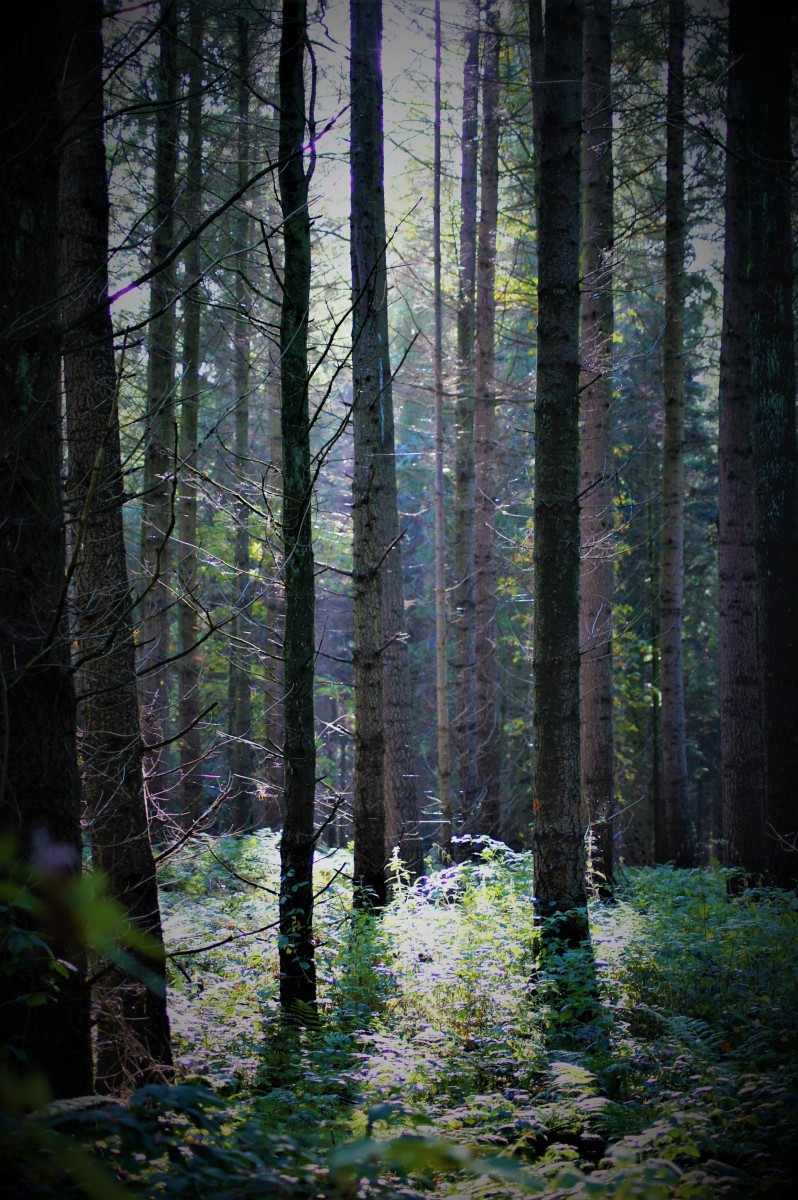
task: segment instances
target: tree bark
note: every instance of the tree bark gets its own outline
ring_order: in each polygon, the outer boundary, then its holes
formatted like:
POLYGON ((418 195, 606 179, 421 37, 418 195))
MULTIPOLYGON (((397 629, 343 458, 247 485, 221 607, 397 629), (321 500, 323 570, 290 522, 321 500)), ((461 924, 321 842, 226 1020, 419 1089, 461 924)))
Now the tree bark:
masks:
MULTIPOLYGON (((176 555, 176 570, 184 599, 179 608, 179 621, 181 657, 178 666, 179 699, 178 704, 180 775, 180 812, 183 823, 189 826, 201 816, 203 808, 202 755, 202 733, 199 722, 201 708, 200 685, 202 650, 198 644, 199 624, 195 595, 197 587, 197 495, 195 482, 190 470, 197 450, 201 381, 200 374, 202 293, 201 242, 195 237, 185 252, 184 265, 188 286, 184 299, 181 399, 180 456, 183 472, 180 482, 178 518, 179 544, 176 555)), ((183 204, 186 225, 189 230, 198 227, 202 212, 202 162, 203 12, 201 0, 191 0, 189 7, 189 46, 187 124, 187 156, 183 204)))
POLYGON ((367 0, 350 0, 351 196, 351 256, 353 307, 353 418, 354 457, 353 498, 355 750, 353 811, 355 900, 359 905, 381 907, 387 899, 385 867, 386 832, 385 743, 382 677, 382 557, 385 551, 386 480, 380 461, 386 421, 387 345, 380 342, 377 314, 385 298, 376 290, 387 285, 384 267, 378 280, 376 256, 385 252, 385 239, 374 189, 382 191, 382 160, 374 179, 374 155, 381 152, 381 110, 379 128, 375 131, 373 113, 378 101, 373 89, 381 84, 379 61, 382 27, 382 4, 367 0))
POLYGON ((75 0, 61 7, 63 43, 67 54, 60 95, 62 148, 59 210, 64 369, 68 446, 68 490, 72 520, 73 597, 79 679, 81 684, 83 781, 94 867, 105 875, 109 894, 123 907, 132 923, 149 936, 154 948, 152 955, 136 955, 139 965, 154 982, 149 988, 137 973, 107 967, 97 988, 97 1087, 111 1093, 161 1078, 172 1062, 166 1002, 166 973, 155 866, 150 843, 144 794, 134 643, 122 516, 124 499, 112 323, 107 301, 108 209, 103 121, 102 0, 75 0))
POLYGON ((750 108, 758 83, 754 72, 743 5, 733 4, 730 10, 726 169, 724 282, 719 401, 719 621, 720 709, 724 859, 727 865, 741 868, 755 878, 763 878, 768 866, 764 807, 765 762, 757 652, 757 575, 755 546, 754 473, 752 435, 751 349, 752 295, 749 213, 751 207, 750 108))
POLYGON ((479 832, 498 839, 501 832, 500 726, 496 613, 497 564, 495 542, 496 499, 495 356, 495 268, 498 209, 499 108, 499 66, 500 34, 498 24, 498 6, 491 0, 486 5, 482 101, 482 131, 480 177, 480 212, 477 258, 474 443, 475 453, 475 558, 474 581, 475 613, 475 665, 476 764, 478 809, 475 826, 479 832))
POLYGON ((533 694, 537 789, 533 835, 536 896, 541 916, 576 910, 578 914, 563 919, 558 934, 572 942, 587 936, 586 918, 578 915, 586 905, 584 835, 580 797, 579 704, 579 297, 582 34, 582 0, 547 0, 545 20, 544 76, 535 99, 540 105, 541 144, 538 223, 539 257, 538 374, 535 416, 534 680, 533 694))
MULTIPOLYGON (((658 537, 662 525, 660 507, 650 485, 646 500, 646 533, 648 564, 648 605, 651 616, 650 631, 650 734, 651 756, 650 785, 646 800, 648 811, 644 816, 643 824, 648 840, 642 865, 653 865, 656 861, 656 821, 662 819, 663 808, 662 801, 661 743, 660 604, 659 606, 661 556, 658 537)), ((653 445, 653 437, 647 440, 647 479, 653 481, 655 472, 653 458, 660 448, 653 445)), ((651 423, 656 419, 652 410, 651 423)))
POLYGON ((662 785, 661 812, 655 815, 656 860, 684 867, 693 863, 688 807, 684 687, 682 663, 684 533, 685 368, 684 359, 685 265, 686 221, 684 191, 684 64, 685 0, 669 0, 665 242, 665 326, 663 338, 664 426, 663 465, 663 509, 660 580, 660 632, 659 639, 661 682, 662 785))
POLYGON ((753 452, 755 478, 755 540, 758 586, 759 673, 761 686, 766 776, 765 815, 769 854, 769 878, 774 885, 792 888, 798 880, 798 806, 796 802, 795 753, 798 739, 798 510, 793 321, 793 270, 790 99, 793 15, 786 7, 770 14, 767 23, 746 8, 745 53, 752 58, 750 109, 750 254, 752 289, 751 326, 751 388, 754 399, 753 452))
POLYGON ((402 861, 413 876, 420 874, 423 862, 410 726, 411 700, 408 656, 404 633, 404 611, 387 313, 387 289, 380 51, 383 9, 379 0, 351 0, 351 256, 353 295, 353 407, 354 471, 353 475, 356 747, 354 798, 355 848, 354 874, 356 902, 379 907, 385 902, 386 815, 390 845, 398 844, 402 861))
POLYGON ((285 815, 281 845, 280 921, 280 1002, 284 1013, 301 1018, 316 1004, 315 949, 313 939, 313 870, 316 763, 313 694, 315 655, 314 607, 315 603, 311 513, 312 489, 309 428, 307 351, 311 265, 308 177, 303 160, 306 125, 304 63, 307 34, 306 0, 283 0, 279 74, 280 115, 279 156, 282 166, 279 177, 284 243, 283 296, 281 318, 281 420, 283 472, 283 508, 282 513, 285 595, 284 669, 284 793, 285 815))
MULTIPOLYGON (((474 360, 477 218, 479 54, 479 0, 470 0, 467 8, 462 112, 458 307, 457 318, 457 374, 454 531, 454 582, 452 591, 455 691, 455 713, 453 725, 454 764, 456 774, 458 814, 471 814, 477 803, 476 746, 476 636, 474 602, 474 511, 475 494, 474 439, 474 360)), ((447 852, 452 829, 441 831, 441 845, 447 852)))
POLYGON ((583 273, 581 310, 582 386, 580 401, 580 529, 581 541, 580 598, 580 653, 581 787, 586 820, 593 832, 593 876, 604 895, 612 889, 614 785, 612 646, 613 591, 613 504, 612 429, 613 245, 614 241, 611 70, 611 0, 587 0, 584 27, 584 87, 583 91, 584 157, 583 273))
MULTIPOLYGON (((163 739, 168 712, 168 673, 162 664, 169 654, 169 620, 171 601, 168 586, 171 536, 174 524, 173 475, 175 444, 175 351, 174 272, 171 266, 158 271, 150 284, 150 320, 148 328, 147 393, 142 531, 142 598, 139 635, 142 719, 145 746, 155 746, 163 739)), ((150 259, 154 267, 162 262, 173 247, 175 224, 175 167, 177 152, 177 0, 160 0, 161 22, 153 202, 150 259)), ((163 792, 163 778, 159 769, 162 751, 155 749, 145 754, 145 780, 152 817, 165 812, 167 799, 163 792)))
MULTIPOLYGON (((5 452, 0 456, 2 620, 0 624, 0 833, 13 836, 21 863, 39 869, 44 907, 60 917, 64 891, 80 868, 80 783, 77 764, 75 703, 66 624, 65 544, 61 484, 61 435, 58 306, 58 117, 56 91, 59 77, 58 4, 48 0, 41 6, 16 6, 7 13, 0 87, 4 158, 0 182, 0 222, 4 268, 0 280, 0 414, 5 452)), ((1 915, 0 938, 9 961, 0 976, 4 1042, 26 1055, 26 1065, 44 1073, 55 1098, 90 1093, 92 1082, 88 992, 82 948, 65 932, 63 919, 44 934, 54 955, 74 965, 61 985, 58 1002, 32 1007, 15 1002, 20 993, 41 986, 41 979, 11 972, 6 914, 1 915)))

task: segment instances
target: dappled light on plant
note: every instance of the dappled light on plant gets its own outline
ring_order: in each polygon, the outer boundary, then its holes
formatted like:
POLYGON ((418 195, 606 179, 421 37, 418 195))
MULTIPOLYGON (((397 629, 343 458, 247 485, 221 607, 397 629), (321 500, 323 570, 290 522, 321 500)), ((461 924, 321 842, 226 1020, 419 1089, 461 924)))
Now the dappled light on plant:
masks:
MULTIPOLYGON (((396 1176, 409 1175, 413 1188, 434 1188, 441 1196, 549 1194, 711 1200, 724 1196, 747 1170, 735 1143, 736 1114, 748 1114, 746 1153, 761 1172, 768 1144, 788 1149, 789 1126, 783 1118, 795 1069, 760 1071, 772 1052, 766 1046, 774 1032, 776 1049, 794 1045, 784 1027, 796 986, 783 955, 798 933, 794 901, 780 892, 729 895, 724 872, 628 871, 616 903, 590 906, 591 943, 542 956, 532 900, 532 858, 492 842, 476 861, 445 868, 410 886, 397 877, 392 901, 379 919, 350 912, 348 895, 335 875, 344 856, 323 863, 318 929, 320 1028, 286 1038, 277 1019, 268 955, 246 967, 247 938, 212 951, 213 974, 201 997, 210 1038, 204 1049, 196 1035, 182 1061, 213 1063, 210 1041, 224 1026, 242 1057, 240 1075, 225 1075, 252 1119, 297 1141, 310 1156, 331 1152, 332 1186, 349 1196, 364 1178, 375 1195, 392 1195, 396 1176), (728 1039, 755 996, 746 1039, 728 1039), (770 1115, 767 1127, 756 1116, 758 1108, 770 1115)), ((245 922, 266 923, 272 899, 233 880, 206 854, 200 872, 184 864, 184 896, 201 891, 201 906, 242 930, 245 922)), ((235 858, 236 872, 267 887, 277 877, 274 838, 263 834, 243 842, 235 858)), ((232 846, 214 848, 217 858, 232 858, 232 846)))
MULTIPOLYGON (((794 896, 773 890, 730 891, 726 871, 628 870, 614 903, 590 905, 591 949, 542 954, 531 896, 532 858, 491 842, 476 860, 432 873, 411 886, 397 877, 393 899, 379 918, 352 910, 346 851, 318 857, 316 880, 320 1015, 312 1027, 286 1027, 279 1017, 273 936, 279 861, 275 834, 204 840, 176 853, 164 875, 164 910, 172 965, 171 1005, 181 1085, 141 1090, 128 1105, 102 1102, 39 1109, 33 1136, 38 1144, 77 1148, 71 1177, 82 1195, 104 1199, 89 1176, 99 1168, 149 1194, 242 1197, 255 1192, 311 1200, 402 1200, 540 1196, 560 1200, 734 1200, 777 1195, 795 1167, 793 1112, 798 1076, 792 1015, 797 1004, 798 907, 794 896), (577 1012, 585 977, 590 1014, 577 1012)), ((30 1119, 20 1111, 3 1119, 12 1132, 30 1119)))

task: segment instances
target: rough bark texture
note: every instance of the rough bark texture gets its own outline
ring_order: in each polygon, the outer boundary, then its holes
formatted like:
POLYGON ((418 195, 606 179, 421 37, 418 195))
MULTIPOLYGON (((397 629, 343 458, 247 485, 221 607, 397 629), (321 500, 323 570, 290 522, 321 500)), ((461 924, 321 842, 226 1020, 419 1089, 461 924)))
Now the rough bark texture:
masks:
POLYGON ((611 83, 611 0, 587 0, 585 11, 583 117, 585 138, 582 302, 581 306, 582 386, 580 401, 580 498, 581 560, 580 583, 580 666, 581 776, 582 800, 593 837, 593 873, 599 889, 606 892, 612 887, 614 781, 612 662, 613 569, 612 391, 613 282, 613 177, 611 83))
MULTIPOLYGON (((243 830, 253 830, 261 823, 262 809, 258 802, 255 781, 255 750, 253 741, 251 688, 245 646, 249 628, 247 616, 253 599, 249 549, 249 514, 246 504, 240 502, 237 513, 235 558, 237 610, 231 628, 229 679, 230 711, 229 732, 232 738, 231 772, 233 780, 236 826, 243 830)), ((237 314, 233 337, 233 377, 236 401, 235 422, 235 458, 243 470, 249 458, 250 368, 251 344, 249 266, 248 247, 253 241, 253 223, 244 197, 235 213, 233 225, 235 246, 237 250, 235 288, 237 314)), ((238 186, 242 189, 251 173, 250 157, 249 102, 251 53, 249 24, 243 15, 244 5, 240 3, 238 23, 238 186)))
MULTIPOLYGON (((549 0, 546 7, 544 76, 535 98, 540 107, 541 145, 538 224, 539 254, 538 376, 536 406, 534 601, 535 605, 533 698, 536 762, 535 819, 533 829, 537 901, 541 915, 585 907, 584 834, 580 796, 579 721, 579 292, 582 29, 583 7, 580 0, 549 0)), ((578 919, 561 932, 572 941, 586 934, 586 924, 578 919)))
MULTIPOLYGON (((641 801, 642 813, 634 816, 640 836, 641 859, 634 865, 655 865, 655 815, 662 812, 661 793, 661 705, 659 627, 659 579, 661 560, 659 549, 659 535, 661 523, 660 506, 650 488, 646 500, 646 528, 648 567, 648 604, 651 615, 649 680, 650 688, 650 778, 648 794, 641 801)), ((655 478, 654 455, 660 451, 652 436, 646 443, 647 479, 655 478)), ((652 424, 655 419, 652 411, 650 418, 652 424)))
POLYGON ((684 189, 684 63, 685 0, 669 0, 665 242, 665 326, 663 338, 664 427, 663 464, 663 503, 660 581, 661 750, 662 792, 660 809, 655 814, 656 861, 671 861, 679 867, 692 865, 691 831, 689 826, 683 669, 682 661, 684 530, 685 366, 684 359, 685 257, 686 223, 684 189))
POLYGON ((751 350, 750 207, 751 165, 748 157, 750 106, 757 84, 747 50, 747 31, 741 5, 733 5, 730 13, 725 220, 724 295, 720 369, 719 416, 719 613, 720 710, 724 859, 727 865, 740 867, 755 877, 762 877, 768 865, 764 809, 765 763, 757 653, 757 601, 752 430, 753 399, 750 386, 751 350))
MULTIPOLYGON (((170 597, 167 582, 174 517, 174 486, 173 473, 175 446, 174 378, 175 348, 174 277, 172 267, 159 271, 151 281, 148 341, 146 440, 142 529, 142 598, 139 634, 142 718, 145 746, 154 746, 163 739, 168 712, 167 675, 161 665, 168 655, 170 597)), ((175 166, 177 149, 177 0, 161 0, 161 23, 153 203, 150 259, 153 267, 162 262, 174 243, 175 166)), ((156 749, 145 755, 145 774, 152 817, 167 806, 159 765, 162 753, 156 749)))
POLYGON ((497 566, 495 540, 496 490, 495 351, 495 267, 498 208, 499 97, 499 58, 500 40, 497 5, 491 0, 486 6, 482 98, 482 132, 480 178, 480 210, 477 259, 474 444, 475 464, 475 558, 474 576, 476 676, 475 680, 477 812, 470 830, 494 837, 501 836, 500 719, 496 619, 497 566))
POLYGON ((307 13, 305 0, 283 0, 279 76, 280 111, 279 158, 283 165, 279 175, 284 241, 283 298, 281 320, 281 415, 283 474, 283 538, 285 598, 284 665, 284 794, 285 814, 281 846, 280 923, 280 1001, 283 1012, 300 1016, 316 1002, 315 954, 312 929, 313 891, 314 812, 316 765, 313 693, 315 653, 314 606, 314 565, 311 524, 312 489, 309 432, 307 351, 311 262, 308 184, 302 152, 306 128, 304 73, 307 13))
POLYGON ((353 392, 354 476, 353 483, 356 731, 355 790, 355 890, 360 902, 384 904, 386 831, 391 845, 398 844, 403 862, 414 877, 421 872, 422 858, 410 723, 411 705, 408 655, 404 635, 404 611, 394 443, 394 429, 387 319, 387 288, 383 171, 381 44, 382 10, 378 0, 351 0, 351 257, 353 292, 353 392))
POLYGON ((68 509, 72 524, 73 604, 81 700, 83 780, 94 867, 105 875, 110 895, 123 906, 130 920, 151 938, 155 952, 138 960, 156 985, 148 988, 136 975, 114 968, 103 974, 97 988, 97 1088, 113 1092, 160 1078, 171 1063, 164 956, 155 866, 149 838, 144 792, 130 592, 122 520, 123 492, 112 324, 107 301, 108 215, 105 150, 102 132, 102 0, 74 0, 62 14, 66 61, 59 100, 63 143, 59 210, 64 369, 68 443, 68 509))
POLYGON ((792 14, 785 6, 764 21, 761 14, 746 8, 747 34, 744 51, 752 57, 754 89, 748 101, 750 108, 751 229, 750 256, 752 279, 751 343, 751 387, 754 400, 753 445, 755 480, 755 538, 758 584, 759 650, 766 774, 765 817, 768 838, 769 878, 775 885, 792 887, 798 879, 798 811, 795 758, 798 735, 798 524, 796 481, 795 380, 793 330, 793 248, 791 232, 791 168, 790 95, 792 14))
MULTIPOLYGON (((0 172, 0 225, 4 263, 0 284, 0 419, 3 431, 3 453, 0 457, 0 594, 3 600, 0 627, 0 833, 15 837, 19 858, 40 868, 46 909, 53 915, 53 926, 44 932, 52 951, 77 967, 62 984, 58 1003, 31 1008, 15 1002, 17 995, 42 984, 38 975, 0 973, 4 1042, 23 1050, 30 1064, 44 1073, 56 1098, 89 1093, 92 1083, 88 991, 81 949, 56 922, 71 875, 80 870, 80 793, 75 740, 75 706, 65 618, 65 551, 61 485, 61 424, 59 399, 58 270, 57 219, 58 192, 56 87, 59 75, 58 6, 47 0, 40 6, 16 6, 5 15, 0 94, 3 163, 0 172)), ((4 915, 0 938, 7 953, 4 915)))
MULTIPOLYGON (((180 776, 180 812, 183 823, 189 826, 201 816, 203 807, 202 756, 202 737, 199 718, 201 708, 200 685, 202 650, 198 644, 199 624, 195 594, 197 586, 197 495, 195 481, 190 469, 197 449, 201 382, 200 373, 202 294, 200 238, 195 238, 185 250, 184 267, 189 288, 184 297, 181 403, 180 458, 183 468, 180 481, 178 515, 179 544, 176 548, 176 567, 183 599, 179 609, 180 650, 182 655, 178 665, 179 700, 178 704, 180 776)), ((201 0, 191 0, 189 7, 189 44, 187 120, 187 155, 183 204, 186 225, 189 230, 199 225, 202 209, 202 158, 203 14, 201 0)))
MULTIPOLYGON (((380 460, 386 421, 387 347, 381 344, 376 322, 380 304, 386 301, 379 293, 374 246, 386 246, 373 191, 382 188, 382 159, 375 172, 373 158, 381 147, 381 129, 373 129, 374 83, 379 77, 379 59, 382 24, 381 4, 350 0, 351 55, 350 62, 351 107, 351 257, 353 300, 353 420, 354 456, 353 499, 355 743, 354 794, 353 802, 355 899, 359 904, 381 906, 387 897, 385 869, 386 803, 384 771, 385 735, 382 705, 382 560, 385 544, 386 479, 380 460)), ((383 262, 381 277, 384 292, 386 282, 383 262)))
POLYGON ((446 540, 444 498, 444 449, 443 338, 443 312, 441 278, 441 19, 440 0, 435 1, 435 37, 436 59, 435 82, 433 217, 434 295, 434 347, 435 478, 434 493, 435 528, 436 693, 437 711, 438 785, 441 812, 442 846, 448 848, 452 827, 452 774, 447 655, 448 626, 446 576, 446 540))
MULTIPOLYGON (((457 372, 454 528, 454 581, 452 589, 452 624, 454 645, 455 711, 453 726, 454 764, 457 790, 456 807, 458 813, 469 814, 474 810, 477 798, 476 758, 474 564, 474 355, 477 223, 479 46, 479 0, 470 0, 467 8, 466 59, 464 66, 461 156, 458 311, 457 316, 457 372)), ((441 830, 441 844, 448 849, 446 832, 441 830)))

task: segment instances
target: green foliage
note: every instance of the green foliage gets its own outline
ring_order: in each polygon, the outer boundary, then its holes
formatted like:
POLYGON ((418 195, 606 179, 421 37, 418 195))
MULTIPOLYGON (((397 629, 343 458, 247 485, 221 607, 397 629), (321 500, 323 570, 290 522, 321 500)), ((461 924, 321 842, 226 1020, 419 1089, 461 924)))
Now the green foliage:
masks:
POLYGON ((392 973, 386 962, 390 955, 390 948, 384 927, 380 921, 367 911, 353 909, 349 915, 343 939, 338 945, 331 963, 332 984, 327 1005, 336 1015, 336 1022, 345 1028, 356 1029, 366 1028, 374 1016, 382 1011, 394 992, 395 985, 392 973))
POLYGON ((489 842, 479 860, 444 869, 410 887, 397 878, 393 900, 380 919, 351 911, 342 851, 320 863, 316 881, 320 995, 319 1020, 309 1029, 282 1023, 277 1008, 274 930, 242 937, 274 919, 279 850, 273 834, 206 841, 183 849, 169 864, 163 896, 171 947, 197 950, 178 959, 171 1000, 183 1083, 142 1089, 126 1104, 93 1100, 47 1106, 34 1081, 5 1112, 3 1135, 25 1196, 138 1194, 236 1198, 251 1195, 408 1200, 422 1196, 736 1200, 782 1195, 796 1168, 795 1125, 798 1114, 798 1056, 792 1018, 797 1002, 798 900, 773 890, 741 890, 727 871, 628 871, 613 903, 590 906, 591 940, 578 949, 552 947, 534 921, 531 857, 489 842))
MULTIPOLYGON (((160 952, 155 942, 129 919, 123 907, 108 896, 103 876, 92 872, 75 872, 21 861, 12 838, 0 839, 0 973, 6 982, 3 991, 11 1003, 31 1008, 57 1002, 61 983, 79 966, 55 955, 50 943, 72 947, 77 952, 89 951, 155 988, 162 985, 141 961, 139 956, 155 956, 160 952)), ((13 1053, 12 1047, 0 1046, 0 1057, 13 1053)))
POLYGON ((11 1165, 11 1197, 41 1200, 65 1196, 84 1196, 92 1200, 119 1200, 125 1196, 213 1197, 225 1200, 251 1195, 310 1197, 316 1195, 316 1168, 288 1138, 274 1138, 259 1128, 250 1132, 218 1096, 200 1085, 183 1084, 178 1086, 154 1085, 139 1089, 126 1104, 93 1100, 60 1103, 44 1108, 27 1118, 23 1129, 15 1131, 13 1159, 3 1159, 11 1165))
POLYGON ((760 1063, 766 1046, 773 1062, 779 1061, 779 1047, 790 1043, 794 1014, 798 1005, 798 974, 784 969, 784 957, 798 937, 798 902, 794 895, 769 889, 732 891, 733 872, 717 868, 712 871, 630 872, 628 882, 619 891, 617 920, 625 922, 629 931, 622 962, 616 962, 618 983, 625 989, 623 1004, 630 1014, 655 1011, 672 1023, 682 1021, 697 1041, 708 1038, 743 1056, 750 1052, 760 1063))
POLYGON ((404 1179, 442 1195, 529 1195, 706 1198, 766 1194, 789 1169, 796 1074, 794 1037, 788 1029, 796 984, 789 962, 796 950, 795 900, 778 892, 729 893, 726 872, 630 871, 616 903, 591 906, 591 945, 542 954, 533 915, 531 858, 489 843, 480 861, 447 868, 409 888, 398 883, 393 901, 380 920, 349 913, 345 896, 335 891, 319 919, 322 1019, 316 1031, 287 1031, 267 1009, 254 1087, 240 1094, 251 1128, 264 1123, 318 1162, 331 1194, 351 1195, 361 1185, 375 1195, 407 1195, 404 1179), (750 1009, 754 1016, 735 1034, 741 1017, 750 1009), (736 1125, 743 1114, 745 1139, 736 1125))
MULTIPOLYGON (((93 1200, 120 1200, 127 1193, 98 1161, 99 1143, 86 1148, 72 1130, 62 1131, 55 1127, 58 1105, 47 1107, 48 1091, 43 1078, 32 1074, 11 1076, 0 1067, 0 1160, 3 1164, 3 1194, 10 1200, 47 1200, 65 1196, 83 1196, 93 1200)), ((71 1102, 72 1112, 80 1111, 80 1102, 71 1102)))

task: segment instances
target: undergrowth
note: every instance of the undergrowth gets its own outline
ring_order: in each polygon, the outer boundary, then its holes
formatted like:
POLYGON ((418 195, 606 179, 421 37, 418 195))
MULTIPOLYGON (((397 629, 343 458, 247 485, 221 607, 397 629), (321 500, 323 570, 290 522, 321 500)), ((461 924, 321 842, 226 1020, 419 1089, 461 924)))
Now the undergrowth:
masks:
MULTIPOLYGON (((798 998, 798 901, 784 892, 730 888, 726 871, 628 870, 613 902, 590 905, 591 946, 541 958, 533 908, 531 858, 491 843, 478 861, 437 871, 411 888, 397 880, 392 902, 379 921, 350 911, 346 854, 338 851, 316 864, 319 1017, 313 1028, 285 1028, 277 1010, 275 933, 278 854, 274 835, 198 843, 175 857, 164 880, 164 913, 173 966, 170 1006, 183 1091, 148 1089, 128 1107, 96 1103, 28 1119, 32 1129, 90 1144, 127 1194, 197 1196, 406 1197, 640 1197, 644 1200, 786 1197, 797 1167, 798 1065, 794 1020, 798 998)), ((76 1173, 82 1194, 100 1195, 76 1173)))

